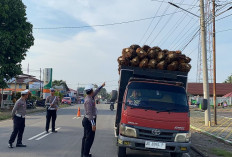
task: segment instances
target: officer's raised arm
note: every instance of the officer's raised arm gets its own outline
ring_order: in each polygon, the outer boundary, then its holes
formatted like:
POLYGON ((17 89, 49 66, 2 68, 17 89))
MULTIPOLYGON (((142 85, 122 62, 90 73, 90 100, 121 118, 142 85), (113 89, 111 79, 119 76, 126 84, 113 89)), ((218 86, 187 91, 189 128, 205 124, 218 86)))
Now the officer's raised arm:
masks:
POLYGON ((105 81, 103 84, 94 91, 93 97, 95 97, 105 85, 105 81))

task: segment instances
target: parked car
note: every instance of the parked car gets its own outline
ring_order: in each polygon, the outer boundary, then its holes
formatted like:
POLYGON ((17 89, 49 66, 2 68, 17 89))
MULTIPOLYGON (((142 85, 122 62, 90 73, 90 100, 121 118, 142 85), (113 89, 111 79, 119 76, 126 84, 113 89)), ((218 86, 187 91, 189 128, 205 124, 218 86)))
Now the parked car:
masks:
POLYGON ((64 97, 62 100, 62 104, 67 104, 71 105, 71 97, 64 97))

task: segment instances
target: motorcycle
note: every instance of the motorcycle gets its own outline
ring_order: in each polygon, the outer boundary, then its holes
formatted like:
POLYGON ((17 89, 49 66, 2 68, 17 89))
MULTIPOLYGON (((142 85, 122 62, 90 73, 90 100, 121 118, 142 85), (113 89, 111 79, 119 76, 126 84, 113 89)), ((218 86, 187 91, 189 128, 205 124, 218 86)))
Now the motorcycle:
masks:
POLYGON ((110 110, 113 111, 114 109, 114 102, 111 102, 110 105, 110 110))

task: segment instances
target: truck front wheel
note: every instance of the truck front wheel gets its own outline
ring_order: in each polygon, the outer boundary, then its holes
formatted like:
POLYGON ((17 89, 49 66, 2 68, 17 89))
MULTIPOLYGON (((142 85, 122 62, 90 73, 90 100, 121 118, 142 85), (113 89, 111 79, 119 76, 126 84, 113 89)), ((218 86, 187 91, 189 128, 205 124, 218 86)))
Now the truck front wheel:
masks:
POLYGON ((182 157, 184 155, 181 153, 170 153, 171 157, 182 157))
POLYGON ((118 157, 126 157, 126 147, 122 147, 118 146, 118 157))

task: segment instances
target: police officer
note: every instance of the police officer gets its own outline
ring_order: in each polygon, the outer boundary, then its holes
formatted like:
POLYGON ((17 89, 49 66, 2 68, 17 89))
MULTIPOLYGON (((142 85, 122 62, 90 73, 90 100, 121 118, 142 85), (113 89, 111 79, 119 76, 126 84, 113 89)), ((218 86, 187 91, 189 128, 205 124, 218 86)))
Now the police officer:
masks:
POLYGON ((17 100, 12 111, 13 129, 13 131, 11 135, 10 139, 8 143, 8 147, 10 148, 14 148, 13 147, 12 143, 13 144, 16 138, 16 136, 18 136, 17 141, 16 147, 26 147, 26 145, 22 144, 22 139, 24 131, 25 125, 26 105, 26 99, 28 98, 29 90, 26 90, 21 92, 21 98, 17 100))
POLYGON ((53 94, 55 94, 55 90, 52 88, 50 89, 51 95, 47 97, 45 103, 47 106, 46 122, 46 126, 45 129, 48 134, 49 132, 49 127, 51 119, 52 119, 52 132, 57 133, 57 131, 55 129, 55 123, 57 116, 58 102, 59 102, 57 97, 53 94))
POLYGON ((94 140, 96 128, 96 124, 97 112, 95 101, 95 97, 101 89, 101 88, 105 86, 105 83, 103 83, 99 88, 94 91, 93 90, 93 86, 91 85, 89 85, 85 87, 85 91, 87 95, 85 98, 84 107, 85 111, 85 115, 83 119, 82 124, 84 128, 84 135, 82 140, 82 144, 81 157, 91 157, 90 150, 94 140))

